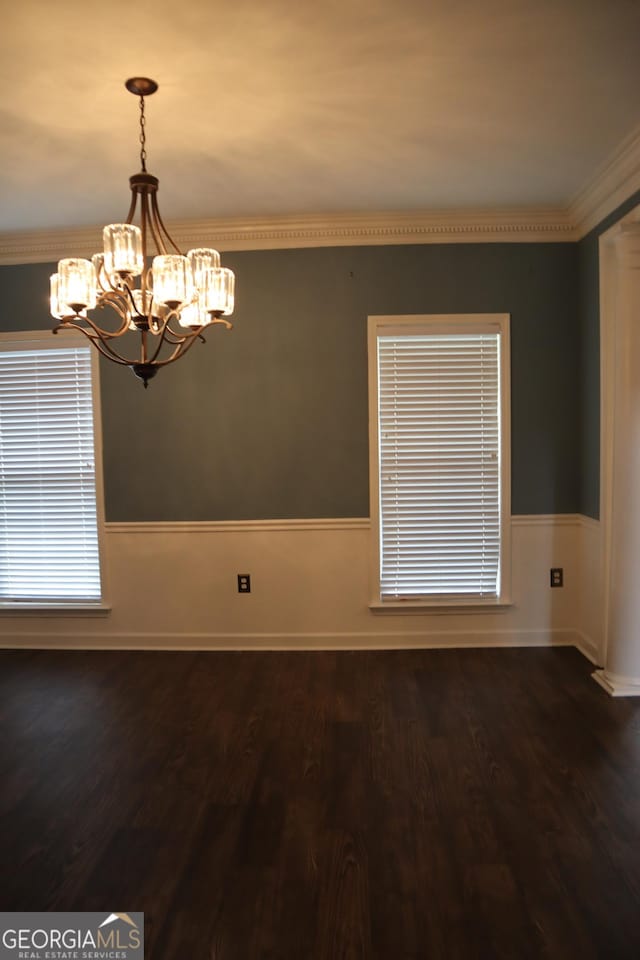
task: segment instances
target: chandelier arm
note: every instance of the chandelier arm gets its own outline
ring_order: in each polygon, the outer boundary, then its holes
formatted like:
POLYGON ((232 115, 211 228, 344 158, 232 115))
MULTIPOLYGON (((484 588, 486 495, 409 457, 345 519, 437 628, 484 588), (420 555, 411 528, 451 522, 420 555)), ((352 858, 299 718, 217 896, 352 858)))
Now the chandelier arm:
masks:
POLYGON ((160 335, 158 344, 151 358, 148 362, 154 364, 158 363, 157 358, 164 344, 175 345, 179 348, 183 344, 189 339, 191 335, 187 334, 180 336, 174 334, 169 325, 169 318, 164 324, 162 331, 160 335), (167 331, 175 337, 175 339, 167 335, 167 331))
POLYGON ((112 332, 106 331, 99 327, 87 316, 86 320, 95 330, 100 332, 106 340, 119 337, 126 333, 129 328, 129 317, 126 311, 121 305, 123 299, 121 294, 115 291, 106 291, 101 297, 96 307, 102 309, 105 305, 105 300, 114 309, 121 319, 121 325, 116 331, 112 332))
POLYGON ((125 286, 126 294, 124 298, 127 303, 136 315, 140 315, 136 305, 133 294, 133 290, 129 284, 125 282, 125 286))
POLYGON ((187 333, 179 333, 175 331, 167 324, 164 331, 164 336, 167 342, 173 344, 177 344, 183 342, 191 337, 194 331, 187 333))
POLYGON ((103 278, 106 278, 106 272, 104 266, 104 257, 102 257, 102 261, 98 269, 96 269, 96 278, 97 286, 102 293, 106 293, 110 288, 106 287, 103 281, 103 278))
POLYGON ((181 251, 169 233, 162 219, 159 209, 155 192, 151 199, 152 212, 154 217, 161 232, 166 238, 177 254, 181 255, 181 251))
POLYGON ((132 306, 134 311, 138 313, 133 297, 131 288, 126 283, 125 287, 126 293, 120 288, 105 291, 101 296, 96 306, 100 309, 104 307, 106 300, 118 314, 122 321, 122 325, 117 332, 111 334, 107 331, 103 332, 109 336, 118 336, 125 332, 128 327, 128 323, 130 315, 129 304, 132 306))
MULTIPOLYGON (((141 194, 141 202, 140 207, 143 255, 146 263, 147 257, 147 234, 148 228, 159 254, 166 254, 166 248, 161 233, 157 232, 153 214, 153 199, 156 195, 152 193, 152 200, 151 211, 149 205, 148 193, 146 191, 141 194)), ((146 270, 142 270, 141 281, 142 302, 146 304, 148 291, 151 295, 147 309, 147 318, 151 328, 152 322, 151 306, 153 294, 152 285, 152 269, 150 265, 146 270)))
POLYGON ((207 343, 205 335, 204 335, 213 322, 221 322, 219 321, 213 321, 210 323, 200 325, 196 328, 192 327, 192 334, 188 334, 184 335, 176 332, 171 328, 169 328, 170 333, 175 339, 169 342, 177 342, 181 337, 184 339, 193 335, 200 339, 202 343, 207 343))
POLYGON ((142 252, 146 264, 147 252, 147 225, 148 215, 147 194, 143 192, 140 198, 140 225, 142 245, 142 252))
POLYGON ((197 337, 204 343, 207 343, 204 334, 210 326, 215 324, 224 325, 226 329, 233 329, 233 324, 224 318, 214 318, 209 323, 200 325, 189 334, 181 334, 171 328, 167 321, 165 336, 168 343, 177 343, 183 341, 192 336, 197 337))
POLYGON ((166 342, 172 345, 178 345, 187 341, 192 341, 198 338, 201 342, 206 343, 204 336, 202 335, 201 328, 197 330, 193 331, 189 334, 182 337, 176 336, 175 338, 171 336, 166 336, 166 342))
POLYGON ((53 328, 53 333, 56 334, 61 330, 72 329, 78 331, 84 335, 95 347, 106 358, 122 365, 131 366, 132 361, 128 361, 110 347, 100 334, 99 329, 94 335, 85 328, 69 320, 59 324, 53 328))
MULTIPOLYGON (((125 333, 127 328, 126 321, 123 321, 123 323, 119 330, 113 333, 105 330, 98 326, 99 325, 88 316, 82 318, 85 323, 93 330, 95 337, 106 343, 107 340, 113 339, 118 337, 125 333)), ((78 327, 85 335, 90 336, 84 327, 78 327)), ((120 310, 116 307, 116 308, 120 314, 120 310)))
MULTIPOLYGON (((185 340, 191 336, 191 332, 186 332, 185 328, 179 331, 174 330, 171 326, 171 320, 179 320, 180 311, 176 310, 172 310, 167 315, 164 321, 163 332, 163 336, 169 335, 171 343, 185 340)), ((193 332, 193 327, 189 329, 193 332)))
MULTIPOLYGON (((151 196, 150 210, 147 196, 144 197, 146 210, 148 218, 148 224, 155 244, 160 254, 166 255, 167 251, 162 230, 157 215, 158 211, 154 192, 151 196)), ((167 238, 173 243, 170 237, 167 238)), ((179 249, 177 252, 180 253, 179 249)))
POLYGON ((131 366, 132 362, 125 359, 115 351, 106 343, 99 338, 90 336, 86 331, 83 331, 90 341, 102 356, 111 361, 126 366, 131 366))
MULTIPOLYGON (((144 361, 149 364, 156 365, 157 363, 157 358, 160 351, 165 342, 165 336, 164 331, 160 334, 157 346, 152 355, 149 359, 144 361)), ((146 343, 145 346, 146 349, 146 343)))
POLYGON ((141 271, 140 279, 141 301, 143 307, 150 325, 151 325, 153 300, 152 277, 152 268, 149 266, 141 271))
POLYGON ((137 195, 136 191, 132 187, 131 191, 132 195, 129 210, 125 222, 128 224, 132 224, 136 209, 137 203, 137 195))
POLYGON ((154 366, 160 367, 165 366, 184 356, 191 347, 197 338, 194 334, 193 336, 186 336, 181 344, 178 345, 168 359, 154 361, 154 366))

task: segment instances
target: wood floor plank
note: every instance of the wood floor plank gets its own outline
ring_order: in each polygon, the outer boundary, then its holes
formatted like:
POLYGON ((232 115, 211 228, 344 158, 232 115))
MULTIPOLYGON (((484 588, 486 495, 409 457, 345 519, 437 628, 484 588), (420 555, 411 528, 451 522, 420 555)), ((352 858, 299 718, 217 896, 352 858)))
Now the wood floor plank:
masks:
POLYGON ((591 666, 573 649, 362 652, 192 653, 2 651, 0 657, 0 902, 2 910, 144 910, 148 959, 169 960, 184 956, 229 960, 638 960, 640 949, 640 703, 610 698, 590 678, 591 666))

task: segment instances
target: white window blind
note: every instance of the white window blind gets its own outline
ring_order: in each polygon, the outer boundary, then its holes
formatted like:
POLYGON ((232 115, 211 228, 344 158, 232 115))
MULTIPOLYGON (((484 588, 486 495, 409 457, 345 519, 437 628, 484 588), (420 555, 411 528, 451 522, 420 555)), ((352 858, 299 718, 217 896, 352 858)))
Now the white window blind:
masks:
POLYGON ((378 388, 378 427, 380 542, 380 595, 382 599, 462 599, 499 597, 500 590, 501 519, 500 408, 500 332, 419 333, 402 331, 377 336, 378 388))
POLYGON ((90 347, 28 348, 22 340, 19 349, 7 341, 0 350, 0 600, 5 602, 58 601, 99 601, 101 593, 96 498, 96 480, 90 347))

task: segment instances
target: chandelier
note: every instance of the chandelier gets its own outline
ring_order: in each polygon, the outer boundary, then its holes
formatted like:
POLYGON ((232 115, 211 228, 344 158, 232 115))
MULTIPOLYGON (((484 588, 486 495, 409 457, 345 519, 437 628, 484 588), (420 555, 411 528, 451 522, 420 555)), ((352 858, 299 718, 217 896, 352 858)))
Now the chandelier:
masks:
POLYGON ((198 338, 204 342, 203 331, 213 324, 222 324, 230 329, 232 324, 225 318, 233 313, 235 276, 232 271, 220 265, 220 254, 212 248, 191 249, 184 257, 169 234, 161 218, 157 200, 159 181, 146 169, 145 98, 158 90, 158 83, 148 78, 135 77, 125 81, 127 90, 140 98, 140 172, 130 177, 131 202, 126 222, 107 225, 103 230, 104 251, 89 259, 71 258, 60 260, 50 283, 51 316, 59 321, 53 332, 68 329, 80 330, 106 358, 130 368, 146 387, 159 368, 181 358, 198 338), (104 308, 110 317, 111 330, 100 326, 87 312, 104 308), (126 354, 119 338, 125 338, 130 350, 126 354), (139 226, 132 223, 139 207, 139 226), (152 258, 148 251, 151 243, 157 253, 152 258))

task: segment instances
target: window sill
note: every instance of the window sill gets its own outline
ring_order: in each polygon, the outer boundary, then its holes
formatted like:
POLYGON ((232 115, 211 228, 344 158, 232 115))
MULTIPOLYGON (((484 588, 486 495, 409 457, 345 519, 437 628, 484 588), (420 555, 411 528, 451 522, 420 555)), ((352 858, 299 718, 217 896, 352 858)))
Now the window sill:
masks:
POLYGON ((51 616, 80 617, 99 617, 108 616, 111 611, 111 606, 105 603, 64 603, 44 602, 22 603, 0 602, 0 617, 13 617, 36 616, 47 617, 51 616))
POLYGON ((513 607, 513 602, 510 598, 504 597, 499 599, 459 601, 450 600, 437 602, 425 600, 395 600, 383 601, 377 600, 369 602, 369 609, 374 614, 408 615, 469 614, 483 613, 488 614, 504 613, 513 607))

